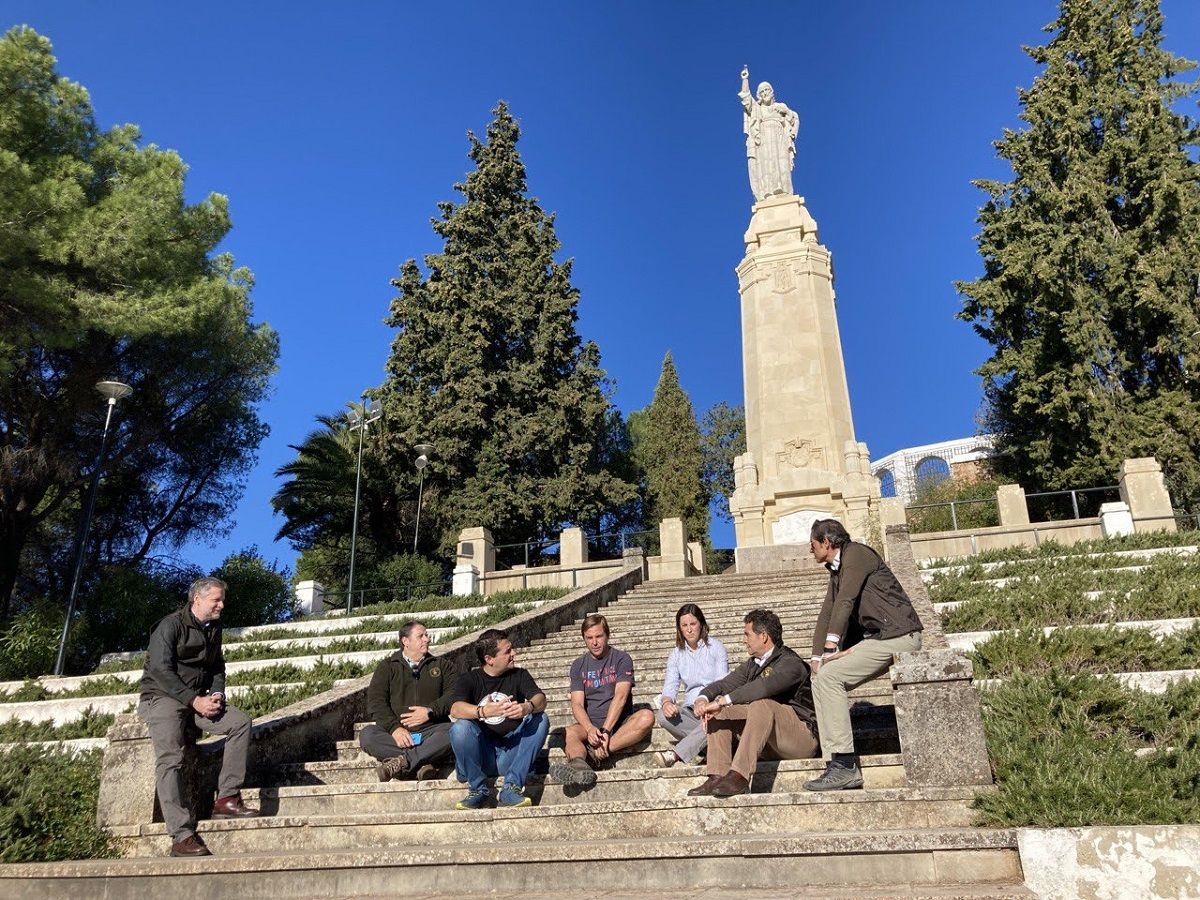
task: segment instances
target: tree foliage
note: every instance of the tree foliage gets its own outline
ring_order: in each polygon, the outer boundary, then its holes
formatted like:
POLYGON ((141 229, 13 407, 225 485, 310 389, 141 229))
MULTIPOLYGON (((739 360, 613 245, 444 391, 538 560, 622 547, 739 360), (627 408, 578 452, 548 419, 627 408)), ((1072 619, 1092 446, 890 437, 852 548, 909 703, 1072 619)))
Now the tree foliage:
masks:
POLYGON ((469 156, 475 167, 456 188, 462 201, 442 203, 433 229, 444 242, 442 253, 426 255, 424 272, 413 259, 402 265, 387 323, 396 329, 385 382, 374 394, 384 405, 379 444, 371 448, 397 499, 417 496, 412 447, 419 443, 432 443, 435 453, 426 471, 421 547, 449 551, 463 526, 488 526, 502 543, 555 535, 565 522, 593 520, 632 497, 634 488, 605 467, 609 402, 597 345, 582 342, 576 330, 578 292, 570 281, 571 262, 559 262, 554 222, 527 193, 526 170, 516 147, 520 129, 503 102, 495 110, 484 141, 469 133, 469 156))
POLYGON ((735 488, 734 473, 734 459, 747 451, 744 407, 740 405, 730 406, 726 401, 720 401, 705 412, 700 424, 704 483, 711 500, 711 510, 724 521, 732 522, 729 500, 735 488))
POLYGON ((57 75, 49 41, 27 28, 14 28, 0 39, 0 619, 7 614, 15 586, 27 595, 65 592, 83 493, 90 481, 105 410, 92 385, 113 377, 132 384, 135 394, 117 408, 88 553, 90 575, 112 563, 136 565, 157 550, 177 548, 189 535, 219 535, 267 428, 254 409, 265 395, 279 350, 274 332, 250 321, 251 274, 214 250, 230 228, 227 199, 215 194, 192 206, 184 201, 185 166, 177 153, 141 143, 136 126, 97 127, 85 88, 57 75))
POLYGON ((701 435, 690 399, 680 384, 672 356, 669 352, 665 356, 653 400, 644 410, 631 414, 629 425, 633 440, 633 458, 641 472, 646 524, 654 529, 665 518, 679 517, 684 520, 689 540, 708 544, 709 497, 704 478, 704 459, 701 447, 701 435))
POLYGON ((991 197, 980 212, 979 248, 984 261, 983 277, 958 287, 965 296, 961 314, 994 349, 981 370, 985 392, 983 424, 997 436, 997 474, 1031 488, 1063 489, 1111 483, 1123 458, 1155 455, 1163 464, 1176 500, 1200 501, 1200 313, 1197 296, 1197 260, 1200 256, 1200 171, 1194 157, 1198 135, 1195 121, 1174 111, 1172 106, 1195 90, 1175 78, 1195 65, 1162 49, 1163 19, 1156 0, 1062 0, 1049 43, 1026 50, 1043 68, 1032 87, 1019 93, 1025 129, 1007 132, 995 146, 1014 171, 1012 180, 977 182, 991 197))

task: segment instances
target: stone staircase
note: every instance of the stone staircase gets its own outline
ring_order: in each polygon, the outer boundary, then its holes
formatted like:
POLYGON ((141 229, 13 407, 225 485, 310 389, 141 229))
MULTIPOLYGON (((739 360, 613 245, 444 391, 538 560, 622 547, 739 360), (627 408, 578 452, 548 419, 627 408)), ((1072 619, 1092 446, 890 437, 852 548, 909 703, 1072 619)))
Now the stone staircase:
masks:
MULTIPOLYGON (((470 895, 503 892, 638 896, 674 891, 755 889, 762 896, 914 896, 1026 897, 1014 831, 971 828, 975 786, 915 784, 901 751, 891 683, 880 679, 856 691, 853 713, 866 778, 865 790, 830 794, 806 792, 801 786, 824 768, 819 760, 761 762, 752 781, 753 794, 726 800, 686 797, 686 791, 704 779, 702 766, 652 767, 651 751, 671 745, 662 730, 600 772, 594 788, 563 787, 545 775, 549 762, 562 756, 563 726, 569 722, 567 666, 583 649, 577 620, 519 649, 517 664, 530 670, 547 695, 552 732, 528 785, 534 807, 457 812, 453 804, 465 791, 448 769, 441 780, 378 783, 374 761, 362 754, 350 732, 334 745, 333 757, 259 768, 269 774, 244 795, 265 813, 256 820, 202 822, 199 830, 215 855, 198 861, 163 858, 169 842, 161 823, 114 826, 126 859, 14 866, 0 875, 0 896, 138 896, 152 887, 188 897, 253 897, 470 895)), ((806 654, 828 577, 820 571, 765 575, 715 576, 642 584, 605 606, 614 645, 632 653, 636 666, 635 702, 647 703, 659 693, 674 635, 674 612, 682 602, 697 602, 705 611, 712 634, 726 644, 732 662, 742 659, 742 615, 753 607, 769 607, 781 615, 786 642, 806 654)))

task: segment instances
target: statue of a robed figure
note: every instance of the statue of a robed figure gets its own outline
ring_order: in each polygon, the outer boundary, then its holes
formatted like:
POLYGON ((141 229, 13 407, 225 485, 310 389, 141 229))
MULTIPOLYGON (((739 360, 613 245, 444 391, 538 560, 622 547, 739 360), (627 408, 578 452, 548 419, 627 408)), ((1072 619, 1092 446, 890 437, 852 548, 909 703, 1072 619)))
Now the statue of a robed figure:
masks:
POLYGON ((741 89, 739 95, 744 111, 744 128, 751 186, 756 202, 775 195, 788 195, 793 193, 791 174, 794 165, 795 143, 799 126, 799 116, 784 104, 776 100, 772 86, 767 82, 760 83, 754 96, 750 93, 748 68, 743 67, 741 89))

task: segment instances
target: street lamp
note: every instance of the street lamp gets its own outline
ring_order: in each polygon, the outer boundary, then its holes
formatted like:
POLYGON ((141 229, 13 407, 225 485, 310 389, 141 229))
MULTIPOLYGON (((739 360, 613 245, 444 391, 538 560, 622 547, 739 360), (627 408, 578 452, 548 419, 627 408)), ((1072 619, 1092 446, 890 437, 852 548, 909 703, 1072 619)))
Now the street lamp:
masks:
POLYGON ((107 444, 107 436, 116 402, 130 395, 133 389, 129 385, 116 381, 100 381, 94 387, 106 400, 106 417, 99 450, 95 461, 89 493, 85 508, 85 514, 79 535, 72 584, 70 591, 67 610, 54 669, 54 676, 61 676, 64 670, 67 642, 76 604, 85 556, 86 543, 95 506, 100 476, 107 444))
POLYGON ((348 418, 350 422, 350 430, 359 429, 360 435, 357 458, 357 466, 350 564, 347 594, 347 614, 351 613, 355 569, 358 516, 360 499, 362 460, 364 438, 367 426, 381 418, 381 406, 377 401, 369 400, 363 405, 352 405, 348 418))
POLYGON ((433 451, 432 445, 423 443, 415 445, 413 449, 417 456, 413 462, 419 473, 419 490, 414 533, 413 552, 416 556, 418 543, 420 515, 423 497, 423 490, 424 470, 429 461, 429 457, 433 451))

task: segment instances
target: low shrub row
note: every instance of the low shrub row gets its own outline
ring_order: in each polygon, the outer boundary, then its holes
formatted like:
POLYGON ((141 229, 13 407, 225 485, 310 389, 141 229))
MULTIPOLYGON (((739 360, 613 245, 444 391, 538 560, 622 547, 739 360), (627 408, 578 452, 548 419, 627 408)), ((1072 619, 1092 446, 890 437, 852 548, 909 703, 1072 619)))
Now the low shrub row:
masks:
MULTIPOLYGON (((1102 538, 1066 545, 1053 540, 1044 541, 1037 547, 1022 546, 983 551, 970 558, 970 562, 980 564, 1013 561, 1022 561, 1091 554, 1107 554, 1132 550, 1155 549, 1163 547, 1200 546, 1200 530, 1181 530, 1174 532, 1146 532, 1122 537, 1102 538)), ((924 560, 920 566, 927 569, 950 565, 959 565, 963 562, 957 558, 924 560)))
POLYGON ((430 610, 498 605, 512 605, 556 600, 569 593, 569 589, 554 587, 540 587, 498 592, 487 597, 476 594, 450 597, 444 596, 427 597, 419 600, 397 601, 370 604, 354 610, 353 616, 367 616, 425 612, 430 610))
POLYGON ((1184 631, 1158 638, 1148 628, 1116 629, 1072 627, 1059 628, 1048 635, 1037 629, 1024 629, 1001 633, 978 645, 969 655, 974 662, 975 678, 1008 678, 1020 675, 1144 672, 1200 669, 1200 623, 1184 631))
POLYGON ((12 743, 68 740, 82 738, 104 737, 115 718, 112 714, 103 714, 97 713, 89 707, 76 720, 57 726, 50 722, 30 722, 18 720, 9 720, 0 724, 0 743, 12 743))
POLYGON ((1195 823, 1200 820, 1200 723, 1195 714, 1200 705, 1200 681, 1181 682, 1159 696, 1124 687, 1110 679, 1054 673, 1033 677, 1021 675, 983 692, 984 726, 998 784, 996 793, 982 794, 975 803, 979 825, 994 827, 1079 827, 1096 824, 1119 825, 1195 823), (1135 755, 1135 749, 1156 748, 1154 753, 1135 755))

